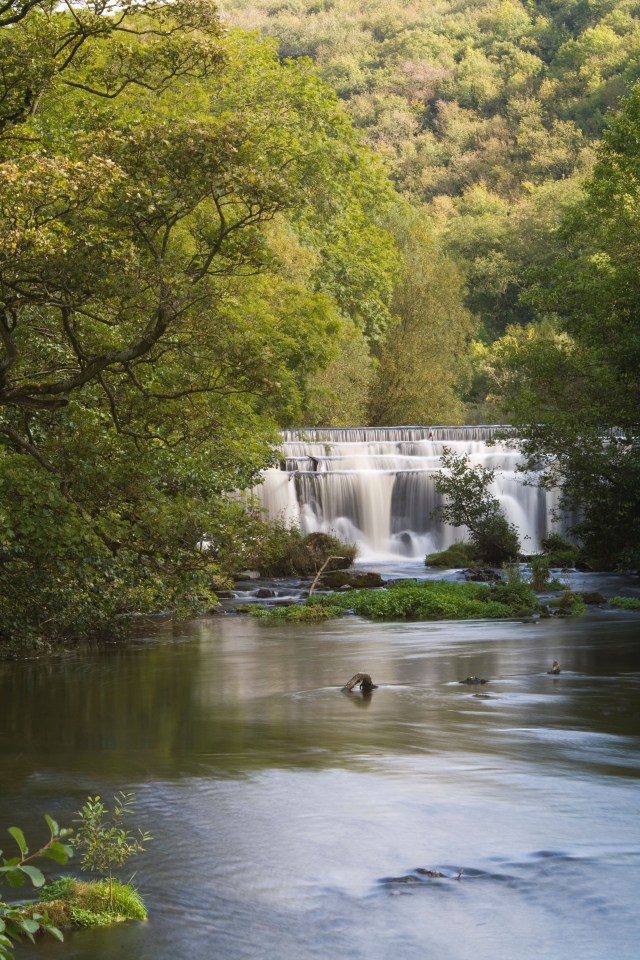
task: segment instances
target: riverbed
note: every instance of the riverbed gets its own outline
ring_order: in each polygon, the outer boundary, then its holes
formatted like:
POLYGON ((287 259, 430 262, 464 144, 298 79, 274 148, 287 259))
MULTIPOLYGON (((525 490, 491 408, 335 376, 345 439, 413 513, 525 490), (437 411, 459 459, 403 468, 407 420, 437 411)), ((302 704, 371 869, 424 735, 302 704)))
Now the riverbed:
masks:
MULTIPOLYGON (((529 621, 374 624, 353 617, 321 624, 267 626, 247 616, 225 615, 179 624, 149 622, 135 641, 0 666, 0 752, 3 775, 0 810, 5 856, 12 842, 4 828, 18 824, 34 842, 44 837, 42 816, 47 812, 67 826, 88 794, 110 799, 120 789, 137 796, 136 823, 155 839, 122 875, 132 874, 149 908, 149 922, 74 933, 62 945, 48 939, 18 948, 16 957, 80 960, 348 960, 471 960, 567 960, 632 960, 640 938, 640 613, 593 608, 583 618, 529 621), (379 686, 368 699, 340 687, 357 671, 368 671, 379 686), (558 677, 546 673, 555 658, 563 668, 558 677), (469 675, 488 680, 475 686, 459 683, 469 675)), ((637 580, 614 584, 590 577, 579 585, 637 589, 637 580)))

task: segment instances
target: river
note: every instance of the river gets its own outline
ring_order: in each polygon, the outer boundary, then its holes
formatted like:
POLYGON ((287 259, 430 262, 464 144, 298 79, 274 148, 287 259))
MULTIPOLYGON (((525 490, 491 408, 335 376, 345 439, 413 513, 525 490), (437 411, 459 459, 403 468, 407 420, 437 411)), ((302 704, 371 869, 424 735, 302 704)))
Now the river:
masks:
MULTIPOLYGON (((374 624, 354 618, 320 624, 266 626, 246 616, 221 616, 180 624, 152 624, 136 641, 0 666, 1 825, 20 825, 34 841, 42 837, 45 812, 68 825, 86 796, 134 790, 138 801, 135 821, 155 838, 130 867, 151 914, 148 922, 74 933, 61 945, 49 939, 17 948, 16 957, 79 960, 348 960, 485 960, 636 959, 640 937, 640 613, 593 609, 581 619, 528 622, 374 624), (369 700, 339 689, 356 671, 368 671, 379 685, 369 700), (470 674, 489 680, 479 688, 458 683, 470 674), (553 658, 563 665, 559 677, 546 674, 553 658), (440 872, 443 878, 416 874, 416 867, 440 872), (390 882, 411 874, 413 883, 390 882)), ((605 583, 591 577, 590 586, 637 589, 637 580, 605 583)))

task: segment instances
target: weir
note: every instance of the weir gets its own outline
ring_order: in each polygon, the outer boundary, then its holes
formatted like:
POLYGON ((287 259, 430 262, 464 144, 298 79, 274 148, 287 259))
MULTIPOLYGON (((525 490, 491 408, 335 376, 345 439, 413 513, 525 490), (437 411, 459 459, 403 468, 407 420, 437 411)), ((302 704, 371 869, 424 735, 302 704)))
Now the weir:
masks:
POLYGON ((431 552, 438 551, 465 537, 465 528, 454 528, 431 518, 431 513, 441 500, 435 489, 434 474, 440 469, 443 447, 468 455, 472 466, 482 465, 496 471, 492 492, 499 498, 506 515, 519 531, 522 551, 527 554, 539 552, 541 538, 556 527, 551 517, 557 505, 557 494, 534 486, 535 477, 517 472, 521 457, 503 440, 487 443, 498 433, 510 430, 506 426, 492 426, 310 429, 283 432, 281 468, 266 470, 263 483, 255 492, 271 519, 281 518, 288 523, 299 523, 305 533, 318 531, 337 534, 343 541, 357 544, 360 560, 392 560, 401 557, 418 559, 431 552))

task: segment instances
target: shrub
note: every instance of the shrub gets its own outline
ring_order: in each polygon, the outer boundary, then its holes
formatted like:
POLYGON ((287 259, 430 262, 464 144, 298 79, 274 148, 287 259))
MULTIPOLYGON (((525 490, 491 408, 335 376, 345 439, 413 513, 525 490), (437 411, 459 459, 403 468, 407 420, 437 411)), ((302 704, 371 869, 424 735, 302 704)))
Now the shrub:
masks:
POLYGON ((229 572, 237 573, 241 569, 256 569, 264 576, 274 577, 283 576, 312 577, 322 566, 329 557, 334 557, 326 566, 326 570, 337 570, 351 566, 357 554, 355 546, 343 543, 337 536, 318 532, 305 535, 298 526, 289 526, 282 520, 270 522, 254 515, 249 520, 244 544, 236 544, 233 555, 225 558, 224 563, 229 572))
POLYGON ((430 554, 425 557, 425 565, 449 569, 466 567, 471 563, 478 559, 478 553, 476 547, 472 544, 464 542, 456 542, 443 551, 430 554))
POLYGON ((558 533, 550 533, 543 538, 541 542, 542 548, 544 552, 544 556, 548 563, 549 567, 573 567, 579 559, 581 551, 577 546, 558 533))
POLYGON ((543 555, 532 558, 530 565, 532 578, 531 583, 532 588, 537 591, 541 591, 548 587, 549 583, 549 572, 550 566, 549 559, 543 555))

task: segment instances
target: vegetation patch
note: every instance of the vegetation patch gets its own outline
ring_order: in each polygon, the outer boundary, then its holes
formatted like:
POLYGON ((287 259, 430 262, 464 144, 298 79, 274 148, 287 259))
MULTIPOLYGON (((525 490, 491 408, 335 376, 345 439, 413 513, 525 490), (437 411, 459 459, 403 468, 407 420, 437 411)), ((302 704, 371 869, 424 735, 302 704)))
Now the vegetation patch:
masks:
POLYGON ((640 598, 625 597, 621 596, 617 596, 610 599, 609 603, 613 606, 621 609, 632 610, 640 610, 640 598))
POLYGON ((566 568, 575 567, 581 558, 581 549, 560 534, 552 533, 543 538, 541 542, 543 550, 543 557, 549 567, 556 567, 566 568))
POLYGON ((549 608, 556 610, 559 615, 564 616, 572 616, 581 614, 585 612, 587 608, 582 597, 570 590, 566 590, 558 597, 551 599, 548 604, 549 608))
POLYGON ((389 621, 416 621, 476 619, 496 619, 532 614, 537 607, 536 597, 526 584, 520 584, 517 589, 507 584, 491 587, 474 583, 457 583, 439 580, 419 582, 413 581, 397 582, 388 589, 346 591, 338 595, 315 597, 302 606, 251 612, 265 621, 299 620, 322 620, 349 612, 372 620, 389 621))
POLYGON ((62 877, 43 888, 38 902, 24 911, 28 914, 33 913, 45 915, 57 928, 103 926, 132 919, 141 921, 147 919, 147 912, 139 893, 130 885, 114 881, 111 890, 108 880, 83 882, 70 877, 62 877))
POLYGON ((337 536, 319 532, 304 534, 298 526, 290 526, 282 521, 268 522, 261 518, 254 518, 241 555, 236 549, 231 560, 236 570, 243 567, 258 570, 264 577, 285 577, 296 576, 305 578, 312 577, 325 565, 326 571, 337 571, 350 567, 356 558, 357 551, 354 545, 343 543, 337 536))
POLYGON ((446 569, 463 568, 474 562, 478 559, 478 550, 471 544, 463 542, 456 542, 443 551, 430 554, 425 557, 425 565, 446 569))

